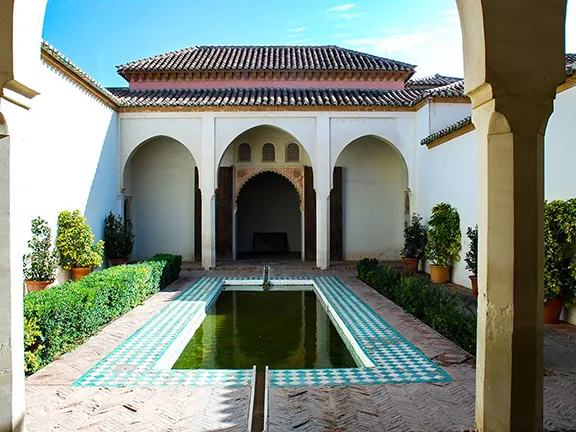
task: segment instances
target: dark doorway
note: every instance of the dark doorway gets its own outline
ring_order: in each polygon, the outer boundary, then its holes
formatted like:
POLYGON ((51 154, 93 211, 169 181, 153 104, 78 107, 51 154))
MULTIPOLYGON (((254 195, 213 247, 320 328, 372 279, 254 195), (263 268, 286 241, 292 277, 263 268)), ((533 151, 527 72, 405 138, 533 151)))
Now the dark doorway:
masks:
POLYGON ((302 247, 302 214, 300 208, 300 198, 296 189, 287 179, 280 175, 272 172, 264 172, 249 180, 242 188, 237 199, 237 210, 236 221, 237 241, 236 246, 238 259, 270 258, 275 259, 300 259, 302 247))

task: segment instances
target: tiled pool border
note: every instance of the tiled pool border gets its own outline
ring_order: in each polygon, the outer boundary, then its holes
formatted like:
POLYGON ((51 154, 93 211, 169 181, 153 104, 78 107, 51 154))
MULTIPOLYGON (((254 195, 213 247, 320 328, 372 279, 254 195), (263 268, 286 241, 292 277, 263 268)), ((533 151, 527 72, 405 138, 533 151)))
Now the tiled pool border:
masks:
MULTIPOLYGON (((226 286, 231 285, 237 286, 262 284, 262 278, 226 278, 202 277, 193 283, 125 341, 74 382, 72 386, 150 386, 193 385, 249 386, 253 379, 253 369, 207 369, 175 370, 169 369, 180 347, 174 343, 185 344, 202 321, 206 311, 226 286)), ((273 278, 269 281, 273 289, 275 285, 312 286, 343 338, 363 354, 361 364, 375 367, 326 369, 269 370, 269 386, 398 384, 424 382, 449 382, 452 378, 391 327, 345 284, 334 276, 305 278, 273 278)))

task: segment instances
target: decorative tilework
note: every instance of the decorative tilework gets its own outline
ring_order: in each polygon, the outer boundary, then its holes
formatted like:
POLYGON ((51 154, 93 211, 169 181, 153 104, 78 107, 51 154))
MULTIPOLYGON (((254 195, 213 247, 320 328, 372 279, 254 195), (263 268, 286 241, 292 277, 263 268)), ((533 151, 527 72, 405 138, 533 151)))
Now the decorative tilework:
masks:
POLYGON ((328 301, 333 310, 343 322, 361 348, 377 367, 366 368, 334 369, 270 370, 270 386, 334 385, 362 385, 427 382, 449 382, 453 379, 390 326, 363 301, 336 277, 318 277, 312 279, 315 287, 328 301))
POLYGON ((208 308, 222 290, 222 278, 200 278, 125 341, 76 381, 72 386, 172 386, 189 385, 200 386, 207 385, 242 386, 249 385, 252 377, 253 370, 225 370, 221 369, 203 370, 187 370, 153 369, 156 363, 180 333, 195 316, 208 308))
MULTIPOLYGON (((329 312, 337 316, 362 352, 376 366, 362 368, 326 369, 270 370, 270 386, 399 384, 421 382, 447 382, 452 380, 445 372, 399 334, 336 277, 318 277, 310 279, 283 277, 270 280, 272 284, 282 281, 292 282, 296 285, 307 283, 313 285, 321 301, 327 300, 329 312)), ((258 277, 228 279, 204 277, 194 283, 118 347, 99 362, 75 382, 73 386, 203 386, 207 385, 236 386, 249 386, 254 372, 250 370, 197 369, 193 370, 178 370, 153 368, 189 323, 206 311, 224 288, 224 283, 241 283, 261 281, 258 277)))

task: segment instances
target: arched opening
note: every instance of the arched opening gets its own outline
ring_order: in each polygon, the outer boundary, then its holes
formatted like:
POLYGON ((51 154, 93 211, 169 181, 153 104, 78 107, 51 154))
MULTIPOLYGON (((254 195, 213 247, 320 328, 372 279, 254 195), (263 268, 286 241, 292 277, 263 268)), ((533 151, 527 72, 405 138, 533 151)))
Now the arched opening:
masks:
POLYGON ((349 143, 337 158, 336 167, 342 168, 342 220, 343 254, 345 260, 354 260, 364 257, 372 257, 384 260, 395 260, 400 258, 399 254, 403 244, 403 226, 406 216, 405 196, 408 182, 405 162, 397 150, 387 142, 375 136, 363 136, 349 143))
POLYGON ((190 151, 180 142, 170 137, 159 136, 145 142, 136 148, 128 160, 124 172, 125 217, 130 219, 134 227, 135 240, 133 258, 138 259, 145 259, 157 253, 167 253, 180 254, 186 262, 194 260, 195 171, 196 163, 190 151))
MULTIPOLYGON (((303 145, 289 132, 272 125, 260 125, 246 130, 234 138, 224 151, 218 166, 218 172, 216 196, 216 254, 218 259, 235 259, 267 254, 261 242, 265 232, 272 233, 270 226, 255 227, 251 225, 259 221, 259 216, 268 213, 272 219, 269 224, 275 223, 279 232, 286 233, 288 246, 275 252, 296 259, 303 259, 305 247, 315 250, 315 213, 311 209, 305 224, 302 219, 302 210, 305 206, 300 201, 306 199, 306 189, 313 194, 312 162, 303 145), (298 213, 292 212, 290 218, 298 222, 298 233, 291 227, 282 226, 281 222, 285 216, 279 211, 269 214, 272 208, 284 209, 286 196, 298 213), (289 145, 293 146, 290 155, 297 151, 299 158, 287 158, 284 149, 289 145), (242 206, 244 200, 254 200, 253 204, 242 206), (256 248, 252 247, 255 233, 257 239, 256 248), (268 205, 256 212, 250 209, 268 205), (249 147, 251 158, 244 157, 249 147), (278 203, 271 205, 269 201, 278 199, 278 203), (271 185, 264 184, 267 178, 271 185), (247 198, 238 196, 246 194, 247 198), (305 233, 309 234, 305 240, 305 233)), ((310 201, 315 199, 311 194, 310 201)))
POLYGON ((275 172, 262 172, 247 181, 238 194, 236 204, 237 208, 236 219, 236 236, 237 258, 242 259, 266 257, 299 259, 302 249, 302 214, 300 208, 300 197, 294 185, 285 177, 275 172))

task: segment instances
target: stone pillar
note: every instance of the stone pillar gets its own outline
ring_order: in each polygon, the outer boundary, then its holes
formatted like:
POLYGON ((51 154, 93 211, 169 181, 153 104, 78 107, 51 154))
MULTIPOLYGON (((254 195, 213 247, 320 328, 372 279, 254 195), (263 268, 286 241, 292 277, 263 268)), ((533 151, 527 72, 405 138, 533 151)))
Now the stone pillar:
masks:
POLYGON ((202 117, 202 149, 201 162, 199 166, 200 186, 202 197, 202 264, 205 269, 210 269, 216 267, 216 229, 215 198, 217 163, 215 160, 215 122, 214 117, 210 116, 202 117))
POLYGON ((330 156, 330 119, 327 114, 319 114, 317 118, 316 147, 315 161, 313 161, 314 177, 314 185, 316 193, 316 209, 317 251, 316 255, 317 265, 320 269, 327 269, 330 265, 330 195, 332 180, 332 176, 330 156))
POLYGON ((541 431, 543 426, 543 203, 544 159, 543 140, 547 119, 551 113, 557 86, 564 82, 564 38, 565 0, 457 0, 463 31, 466 93, 471 97, 478 144, 479 184, 479 281, 476 393, 476 428, 481 431, 517 430, 522 431, 541 431))

